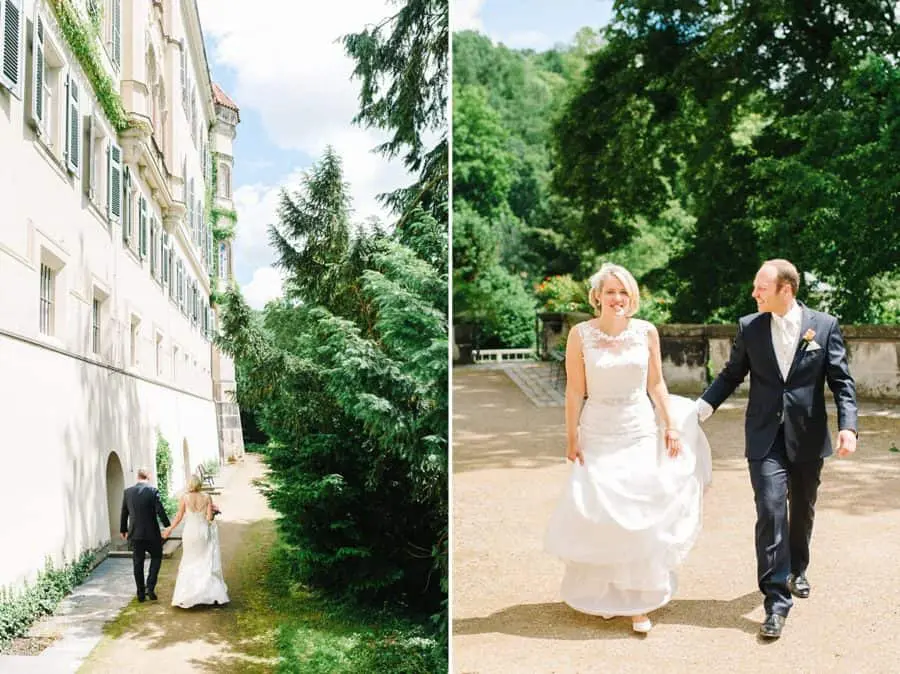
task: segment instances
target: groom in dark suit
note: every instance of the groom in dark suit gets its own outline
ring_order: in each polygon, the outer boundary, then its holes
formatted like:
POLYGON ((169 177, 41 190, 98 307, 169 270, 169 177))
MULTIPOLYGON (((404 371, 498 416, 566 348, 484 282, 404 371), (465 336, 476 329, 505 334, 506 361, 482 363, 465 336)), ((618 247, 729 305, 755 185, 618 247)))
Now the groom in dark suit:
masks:
POLYGON ((755 277, 753 295, 760 312, 739 318, 737 334, 726 366, 697 402, 701 421, 714 412, 750 374, 750 387, 745 426, 746 455, 756 504, 756 551, 759 588, 764 595, 766 616, 759 633, 766 638, 779 638, 792 604, 791 594, 802 598, 809 597, 810 587, 806 575, 816 499, 824 458, 832 454, 832 444, 827 425, 824 384, 831 388, 838 412, 838 457, 845 457, 857 449, 857 410, 855 384, 848 367, 846 349, 836 317, 812 310, 795 300, 800 281, 796 267, 787 261, 778 259, 765 262, 755 277))
POLYGON ((162 537, 157 518, 168 528, 171 524, 163 506, 158 490, 149 483, 149 472, 142 468, 137 471, 138 482, 124 491, 120 522, 121 539, 131 541, 133 550, 133 567, 138 601, 143 602, 147 596, 152 600, 157 600, 155 589, 162 559, 162 537), (145 585, 144 577, 144 558, 149 551, 151 559, 145 585))

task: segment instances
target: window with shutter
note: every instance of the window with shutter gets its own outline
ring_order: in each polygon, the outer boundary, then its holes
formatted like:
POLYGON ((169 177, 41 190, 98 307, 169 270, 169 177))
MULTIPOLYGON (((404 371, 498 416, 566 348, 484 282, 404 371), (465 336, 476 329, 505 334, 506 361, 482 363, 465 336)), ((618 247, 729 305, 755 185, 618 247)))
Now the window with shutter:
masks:
POLYGON ((176 299, 178 307, 181 307, 183 303, 183 266, 180 258, 176 263, 175 292, 176 299))
POLYGON ((188 197, 188 207, 189 211, 188 215, 189 219, 188 223, 188 228, 191 233, 193 232, 195 214, 194 213, 194 180, 192 177, 189 182, 188 197))
POLYGON ((17 98, 22 98, 22 83, 24 67, 23 12, 23 0, 0 0, 0 57, 0 86, 5 87, 17 98))
POLYGON ((111 57, 114 65, 119 68, 121 64, 121 0, 111 0, 112 42, 112 53, 111 57))
POLYGON ((91 115, 86 115, 83 120, 83 165, 84 173, 82 183, 83 191, 92 202, 95 196, 95 168, 93 126, 93 119, 91 115))
POLYGON ((32 118, 39 132, 43 132, 44 110, 45 56, 43 39, 44 35, 43 21, 40 15, 36 14, 33 25, 32 60, 33 75, 32 102, 31 110, 32 118))
POLYGON ((123 175, 123 208, 121 224, 122 224, 122 236, 123 240, 126 244, 130 241, 131 235, 132 208, 131 207, 131 175, 129 167, 125 167, 123 175))
POLYGON ((183 38, 180 43, 181 51, 180 71, 181 78, 182 98, 183 106, 187 111, 188 101, 187 65, 187 47, 183 38))
POLYGON ((169 241, 168 234, 163 228, 161 235, 161 262, 160 260, 161 270, 160 277, 162 285, 168 285, 168 249, 169 241))
POLYGON ((66 166, 71 172, 76 173, 79 166, 81 129, 80 124, 79 97, 79 89, 75 79, 68 74, 66 83, 67 95, 66 138, 66 166))
POLYGON ((120 221, 122 212, 122 152, 120 147, 112 143, 108 144, 108 154, 107 158, 108 166, 107 200, 107 209, 110 220, 116 222, 120 221))
POLYGON ((147 250, 147 203, 145 198, 141 195, 138 200, 139 207, 138 210, 138 226, 139 230, 138 241, 138 253, 140 258, 142 259, 146 256, 147 250))
POLYGON ((151 276, 157 279, 158 265, 158 235, 155 215, 151 216, 150 225, 150 258, 151 276))

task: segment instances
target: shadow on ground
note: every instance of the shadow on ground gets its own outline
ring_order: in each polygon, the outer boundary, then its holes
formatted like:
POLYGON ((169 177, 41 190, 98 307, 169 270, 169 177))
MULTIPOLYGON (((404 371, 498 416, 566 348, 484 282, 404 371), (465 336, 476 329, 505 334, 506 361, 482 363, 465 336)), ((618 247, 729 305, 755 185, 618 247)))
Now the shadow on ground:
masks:
MULTIPOLYGON (((174 653, 189 645, 192 656, 183 661, 192 665, 192 671, 223 672, 272 672, 277 661, 275 625, 278 621, 266 604, 265 580, 269 559, 269 551, 276 535, 274 523, 271 519, 252 522, 219 522, 219 528, 225 572, 231 603, 221 607, 198 607, 183 609, 170 606, 181 553, 163 563, 157 589, 159 601, 139 603, 134 599, 117 620, 107 626, 105 634, 117 648, 122 644, 132 644, 146 655, 170 650, 174 653)), ((117 671, 113 661, 119 654, 111 652, 101 644, 92 654, 80 671, 95 672, 117 671)))
MULTIPOLYGON (((454 373, 453 438, 453 473, 482 470, 517 468, 544 468, 563 464, 565 453, 565 425, 563 408, 537 408, 503 371, 464 370, 454 373)), ((900 444, 900 414, 867 413, 864 408, 860 417, 859 450, 852 458, 839 460, 835 457, 826 460, 819 496, 818 509, 837 509, 853 514, 864 514, 900 508, 900 453, 890 450, 900 444)), ((744 452, 744 402, 736 400, 726 408, 721 409, 703 425, 712 448, 714 473, 735 472, 747 474, 744 452)), ((832 430, 836 433, 834 414, 829 417, 832 430)))
MULTIPOLYGON (((629 617, 607 620, 577 612, 561 602, 525 604, 508 607, 487 616, 455 620, 453 634, 457 636, 497 633, 529 638, 567 640, 620 639, 633 636, 627 628, 629 617)), ((749 634, 758 634, 759 623, 745 616, 759 606, 759 594, 754 592, 729 600, 674 600, 665 607, 653 612, 653 621, 658 624, 677 624, 713 629, 737 630, 749 634)))

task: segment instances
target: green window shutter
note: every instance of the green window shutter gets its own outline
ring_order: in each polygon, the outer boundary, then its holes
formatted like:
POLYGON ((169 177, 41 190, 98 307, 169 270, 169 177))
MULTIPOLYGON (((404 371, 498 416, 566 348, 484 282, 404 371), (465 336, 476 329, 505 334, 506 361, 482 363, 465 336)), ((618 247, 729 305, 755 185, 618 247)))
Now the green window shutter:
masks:
POLYGON ((80 144, 81 133, 80 124, 79 97, 79 90, 76 80, 69 74, 66 81, 67 99, 66 114, 66 164, 68 169, 74 173, 78 170, 81 149, 80 144))
POLYGON ((140 258, 142 259, 146 256, 147 250, 147 202, 143 195, 139 197, 139 212, 138 225, 139 229, 138 240, 138 253, 140 258))
POLYGON ((43 41, 44 31, 43 22, 40 14, 35 14, 32 49, 33 79, 31 115, 40 133, 43 133, 44 107, 44 77, 45 61, 43 41))
POLYGON ((108 207, 108 214, 111 221, 118 222, 121 220, 122 210, 122 152, 120 147, 112 143, 108 144, 108 193, 107 197, 108 207))
POLYGON ((24 68, 23 11, 23 0, 0 0, 0 46, 3 50, 0 54, 0 85, 8 89, 17 98, 22 98, 22 83, 24 68))
POLYGON ((121 0, 111 0, 112 20, 112 61, 118 69, 121 65, 121 0))

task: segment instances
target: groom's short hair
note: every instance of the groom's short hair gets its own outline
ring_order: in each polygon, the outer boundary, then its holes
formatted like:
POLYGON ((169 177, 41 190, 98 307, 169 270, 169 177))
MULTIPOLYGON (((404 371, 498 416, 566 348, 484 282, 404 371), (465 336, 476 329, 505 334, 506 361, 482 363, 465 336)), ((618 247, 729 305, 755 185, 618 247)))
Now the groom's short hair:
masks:
POLYGON ((142 467, 138 468, 136 472, 138 480, 139 479, 149 479, 149 471, 145 468, 142 467))
POLYGON ((793 293, 796 297, 799 287, 800 277, 797 268, 792 263, 785 259, 774 259, 765 261, 764 265, 772 266, 776 271, 776 288, 779 289, 786 284, 790 285, 793 293))

